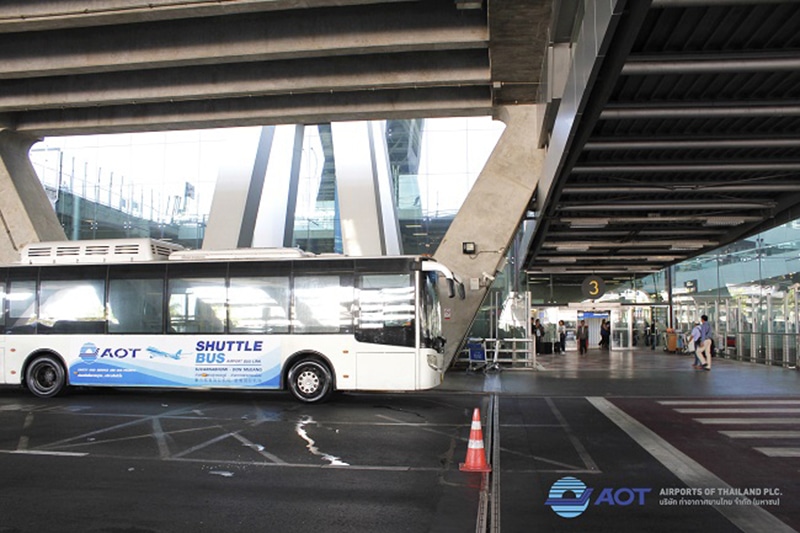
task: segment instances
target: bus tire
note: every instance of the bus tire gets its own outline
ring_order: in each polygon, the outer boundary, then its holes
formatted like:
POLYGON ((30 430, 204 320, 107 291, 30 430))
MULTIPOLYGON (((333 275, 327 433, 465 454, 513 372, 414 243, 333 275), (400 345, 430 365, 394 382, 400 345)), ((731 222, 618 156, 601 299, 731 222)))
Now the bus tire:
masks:
POLYGON ((288 387, 293 396, 304 403, 319 403, 328 399, 332 393, 333 387, 333 381, 331 372, 327 365, 317 359, 305 358, 297 361, 292 365, 288 373, 288 387))
POLYGON ((28 389, 36 396, 44 398, 48 398, 56 396, 63 390, 66 385, 66 372, 64 366, 58 358, 52 355, 41 355, 36 357, 28 364, 25 374, 25 381, 28 389))

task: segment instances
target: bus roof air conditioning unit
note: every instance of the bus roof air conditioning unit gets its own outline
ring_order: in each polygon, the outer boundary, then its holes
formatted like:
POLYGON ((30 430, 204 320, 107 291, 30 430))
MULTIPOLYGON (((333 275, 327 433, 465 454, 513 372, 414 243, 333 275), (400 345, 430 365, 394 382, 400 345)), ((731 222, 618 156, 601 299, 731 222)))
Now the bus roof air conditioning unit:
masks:
POLYGON ((60 241, 31 243, 22 248, 20 263, 27 264, 58 264, 81 263, 109 263, 142 262, 165 260, 173 253, 184 248, 173 243, 145 238, 136 239, 115 239, 72 241, 60 241))

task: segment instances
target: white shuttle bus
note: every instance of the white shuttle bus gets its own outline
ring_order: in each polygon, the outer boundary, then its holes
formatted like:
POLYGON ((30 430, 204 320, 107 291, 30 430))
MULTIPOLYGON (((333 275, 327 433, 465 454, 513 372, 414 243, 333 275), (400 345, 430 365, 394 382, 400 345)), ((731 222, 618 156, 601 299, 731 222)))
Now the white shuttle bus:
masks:
POLYGON ((162 241, 136 239, 32 244, 23 249, 21 264, 1 267, 4 335, 0 341, 0 383, 24 386, 37 396, 50 398, 68 387, 159 387, 249 389, 287 389, 302 402, 321 402, 334 391, 383 391, 428 389, 442 383, 444 369, 440 292, 452 298, 460 285, 448 269, 431 258, 419 256, 372 257, 314 256, 295 249, 255 249, 224 251, 185 251, 162 241))

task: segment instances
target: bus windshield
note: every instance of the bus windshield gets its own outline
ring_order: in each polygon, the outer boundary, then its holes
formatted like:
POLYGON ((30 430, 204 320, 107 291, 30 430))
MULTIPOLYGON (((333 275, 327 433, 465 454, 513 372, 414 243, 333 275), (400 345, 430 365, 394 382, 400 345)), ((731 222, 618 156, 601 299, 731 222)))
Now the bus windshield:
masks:
POLYGON ((423 274, 420 303, 420 312, 421 328, 420 330, 422 347, 430 348, 434 348, 441 352, 443 348, 441 306, 437 285, 438 277, 436 272, 427 272, 423 274))

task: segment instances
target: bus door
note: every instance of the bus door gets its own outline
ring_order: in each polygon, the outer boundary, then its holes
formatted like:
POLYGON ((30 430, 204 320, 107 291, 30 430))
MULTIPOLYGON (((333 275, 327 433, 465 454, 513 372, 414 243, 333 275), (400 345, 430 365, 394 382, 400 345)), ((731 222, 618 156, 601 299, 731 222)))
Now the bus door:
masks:
POLYGON ((9 365, 6 361, 6 354, 8 335, 10 333, 21 335, 34 333, 37 316, 36 301, 36 286, 35 275, 26 270, 15 276, 11 275, 6 289, 2 308, 5 316, 5 324, 0 340, 0 382, 6 383, 18 382, 23 377, 18 375, 13 379, 5 373, 13 371, 15 365, 9 365))
POLYGON ((419 363, 416 349, 415 308, 415 284, 410 273, 388 273, 362 274, 359 281, 358 316, 356 320, 355 335, 357 341, 356 352, 356 388, 364 390, 415 390, 419 363))
POLYGON ((416 388, 417 359, 415 349, 410 349, 406 351, 363 351, 359 350, 356 354, 356 387, 361 390, 412 390, 416 388))

